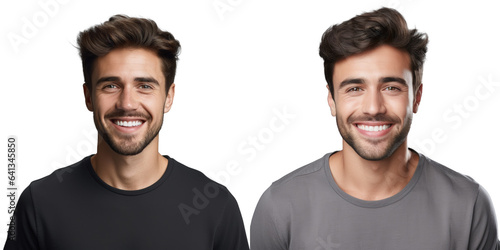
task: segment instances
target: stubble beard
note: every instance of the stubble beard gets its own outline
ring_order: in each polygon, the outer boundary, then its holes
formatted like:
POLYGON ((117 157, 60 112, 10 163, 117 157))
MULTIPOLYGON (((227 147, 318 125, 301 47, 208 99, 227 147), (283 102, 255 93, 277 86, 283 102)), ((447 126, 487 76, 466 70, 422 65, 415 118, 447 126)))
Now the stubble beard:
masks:
MULTIPOLYGON (((342 117, 336 116, 337 124, 340 133, 344 141, 362 158, 366 160, 373 161, 377 161, 385 159, 389 157, 406 141, 411 125, 412 121, 412 117, 410 116, 405 119, 403 128, 400 132, 391 138, 384 140, 375 140, 371 141, 365 140, 361 138, 356 139, 353 132, 349 132, 346 126, 342 121, 342 117), (385 146, 380 144, 385 143, 387 140, 387 145, 385 146)), ((380 119, 383 120, 392 120, 390 119, 380 119)), ((372 119, 375 120, 380 120, 378 119, 372 119)), ((347 124, 352 124, 348 122, 347 124)))
MULTIPOLYGON (((112 150, 118 154, 128 156, 136 155, 142 152, 160 132, 163 122, 163 115, 160 122, 156 125, 153 125, 153 127, 147 131, 143 139, 139 141, 134 143, 135 136, 123 135, 119 137, 126 142, 121 144, 120 144, 117 138, 113 138, 107 130, 102 126, 96 124, 96 126, 98 133, 109 146, 112 150)), ((151 123, 151 119, 147 119, 147 123, 151 123)))

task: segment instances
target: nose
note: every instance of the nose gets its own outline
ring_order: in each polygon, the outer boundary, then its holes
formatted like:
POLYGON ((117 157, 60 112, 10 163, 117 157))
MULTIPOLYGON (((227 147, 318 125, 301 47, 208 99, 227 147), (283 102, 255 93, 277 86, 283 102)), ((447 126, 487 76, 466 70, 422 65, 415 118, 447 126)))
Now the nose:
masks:
POLYGON ((366 91, 369 93, 366 93, 363 100, 362 111, 365 114, 374 116, 378 114, 382 114, 386 112, 386 108, 383 95, 378 91, 366 91))
POLYGON ((118 100, 116 104, 116 108, 118 109, 125 110, 136 110, 138 106, 138 101, 136 96, 133 90, 129 88, 125 87, 127 88, 123 88, 121 92, 118 100))

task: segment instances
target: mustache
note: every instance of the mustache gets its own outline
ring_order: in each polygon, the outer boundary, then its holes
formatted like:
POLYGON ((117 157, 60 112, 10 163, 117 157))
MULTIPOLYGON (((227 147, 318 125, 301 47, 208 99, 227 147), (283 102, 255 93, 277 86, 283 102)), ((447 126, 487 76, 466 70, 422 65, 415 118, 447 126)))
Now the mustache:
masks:
POLYGON ((379 122, 398 123, 399 121, 400 120, 396 117, 392 117, 387 115, 382 114, 378 114, 374 116, 361 115, 359 116, 350 116, 347 120, 348 123, 365 122, 367 121, 372 122, 379 122))
POLYGON ((105 115, 104 118, 109 119, 115 118, 118 117, 129 117, 142 118, 145 120, 150 120, 151 118, 152 117, 148 114, 145 114, 140 112, 134 111, 130 111, 116 110, 105 115))

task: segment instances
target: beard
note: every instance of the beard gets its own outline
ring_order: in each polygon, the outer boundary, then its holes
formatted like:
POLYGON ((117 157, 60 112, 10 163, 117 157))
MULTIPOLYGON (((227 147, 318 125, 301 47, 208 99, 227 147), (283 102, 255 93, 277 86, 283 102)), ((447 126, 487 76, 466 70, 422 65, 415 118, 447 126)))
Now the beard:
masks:
POLYGON ((112 135, 110 131, 103 126, 97 123, 97 117, 94 117, 95 122, 98 133, 109 146, 113 151, 121 155, 131 156, 132 155, 136 155, 142 152, 160 132, 163 122, 163 116, 161 116, 161 120, 156 124, 152 124, 151 121, 152 121, 151 116, 136 112, 132 113, 128 112, 117 111, 112 113, 105 115, 104 119, 111 117, 124 117, 128 116, 137 117, 141 117, 145 119, 147 124, 151 124, 151 129, 150 127, 143 138, 137 138, 136 139, 137 135, 112 135))
POLYGON ((374 117, 365 116, 357 117, 352 116, 348 118, 347 123, 342 123, 342 117, 337 115, 336 118, 339 131, 344 141, 361 157, 366 160, 373 161, 378 161, 389 157, 406 141, 412 122, 412 115, 407 116, 403 122, 403 126, 401 130, 389 138, 368 140, 363 138, 356 137, 354 132, 348 129, 354 121, 370 121, 391 122, 393 126, 400 121, 397 117, 393 117, 384 115, 377 115, 374 117))

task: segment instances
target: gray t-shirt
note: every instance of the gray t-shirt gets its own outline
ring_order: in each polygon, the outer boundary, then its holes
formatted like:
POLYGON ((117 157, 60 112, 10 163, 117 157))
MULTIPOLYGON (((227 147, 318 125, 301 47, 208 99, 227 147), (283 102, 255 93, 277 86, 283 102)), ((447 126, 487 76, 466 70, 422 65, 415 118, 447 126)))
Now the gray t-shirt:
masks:
POLYGON ((272 184, 261 197, 253 217, 251 227, 251 250, 277 250, 281 249, 322 250, 344 249, 355 250, 367 249, 396 250, 451 249, 455 250, 466 249, 499 249, 495 213, 489 197, 485 190, 469 177, 460 174, 420 154, 419 162, 413 177, 403 190, 391 197, 377 201, 366 201, 354 198, 340 189, 329 170, 329 153, 322 158, 292 172, 272 184))

